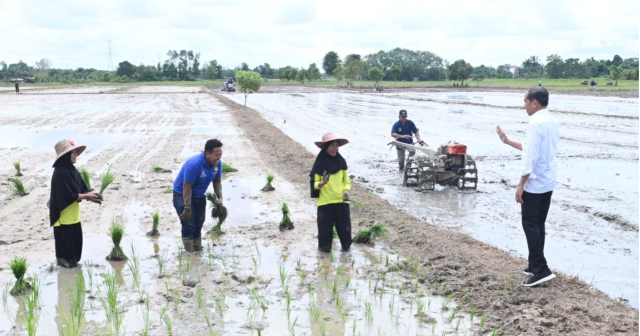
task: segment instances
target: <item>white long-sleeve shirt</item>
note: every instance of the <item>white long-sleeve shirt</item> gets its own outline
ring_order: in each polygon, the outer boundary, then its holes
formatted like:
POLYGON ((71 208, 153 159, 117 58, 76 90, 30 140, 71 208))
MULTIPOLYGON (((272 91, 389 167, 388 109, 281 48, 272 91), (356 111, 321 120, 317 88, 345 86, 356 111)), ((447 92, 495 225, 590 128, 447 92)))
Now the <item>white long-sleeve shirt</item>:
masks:
POLYGON ((522 147, 523 152, 522 159, 522 165, 521 176, 529 174, 529 178, 525 184, 524 189, 526 192, 538 194, 548 192, 554 189, 556 182, 556 175, 557 163, 555 158, 559 139, 559 123, 545 108, 535 113, 529 117, 529 124, 522 147))

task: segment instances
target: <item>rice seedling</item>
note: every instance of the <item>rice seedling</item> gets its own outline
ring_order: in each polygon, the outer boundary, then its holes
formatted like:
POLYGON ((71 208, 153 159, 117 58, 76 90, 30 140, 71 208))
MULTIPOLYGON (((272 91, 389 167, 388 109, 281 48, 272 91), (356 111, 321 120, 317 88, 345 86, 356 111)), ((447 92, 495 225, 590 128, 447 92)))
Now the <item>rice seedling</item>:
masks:
POLYGON ((326 334, 326 322, 324 321, 322 321, 318 326, 320 333, 320 335, 325 336, 326 334))
POLYGON ((120 307, 118 306, 117 297, 122 285, 116 276, 116 274, 109 271, 103 275, 104 281, 105 295, 99 294, 100 301, 105 311, 108 324, 110 328, 110 333, 117 335, 121 334, 121 330, 124 320, 124 304, 120 307))
POLYGON ((351 278, 347 278, 345 282, 345 288, 348 288, 350 284, 351 278))
POLYGON ((414 267, 413 274, 413 278, 416 278, 417 277, 418 265, 419 265, 418 260, 414 260, 414 267))
POLYGON ((163 194, 169 194, 173 193, 173 188, 171 187, 169 187, 163 190, 163 194))
POLYGON ((228 209, 223 205, 218 204, 218 199, 216 193, 208 193, 204 194, 211 204, 212 208, 211 213, 211 217, 215 220, 217 220, 217 223, 208 233, 214 237, 216 237, 222 234, 221 227, 228 215, 228 209))
POLYGON ((171 317, 167 314, 164 314, 162 317, 162 321, 164 322, 167 329, 169 335, 172 336, 173 334, 173 325, 171 317))
POLYGON ((283 288, 287 277, 287 272, 284 264, 282 263, 280 263, 279 268, 279 274, 281 282, 281 286, 282 284, 283 288))
POLYGON ((318 307, 313 303, 311 303, 308 308, 310 317, 314 323, 317 323, 320 317, 320 311, 318 307))
POLYGON ((199 282, 196 286, 196 290, 197 306, 198 311, 201 311, 204 307, 206 303, 206 299, 204 293, 204 289, 203 289, 201 284, 199 282))
POLYGON ((399 288, 399 295, 403 295, 402 294, 405 289, 405 285, 403 282, 399 288))
POLYGON ((120 246, 121 241, 125 233, 125 229, 124 226, 114 219, 109 229, 108 233, 111 238, 114 245, 110 253, 106 258, 107 260, 114 261, 119 261, 126 260, 127 258, 120 246))
POLYGON ((480 326, 482 329, 488 320, 488 318, 486 314, 486 313, 483 313, 482 318, 481 316, 480 326))
POLYGON ((295 335, 295 334, 294 330, 298 320, 298 316, 296 316, 296 317, 291 324, 289 329, 291 334, 294 335, 295 335))
POLYGON ((443 302, 441 309, 443 311, 447 309, 450 304, 455 293, 452 292, 443 302))
POLYGON ((339 265, 337 269, 337 273, 338 275, 342 275, 344 267, 342 266, 344 265, 339 265))
POLYGON ((37 291, 29 291, 26 295, 22 297, 25 309, 25 321, 27 333, 30 336, 35 336, 36 334, 38 321, 39 319, 36 314, 36 310, 38 298, 36 292, 37 291))
POLYGON ((9 177, 8 179, 11 183, 10 188, 12 195, 17 196, 23 196, 28 195, 21 180, 17 178, 13 177, 9 177))
POLYGON ((165 266, 166 260, 166 255, 167 251, 166 250, 162 250, 157 256, 158 266, 158 278, 162 278, 164 276, 163 274, 165 266))
POLYGON ((470 314, 470 321, 473 323, 474 318, 477 312, 477 307, 479 306, 475 305, 476 306, 472 307, 470 314))
POLYGON ((437 323, 437 321, 434 321, 432 324, 431 331, 432 329, 431 333, 432 335, 435 334, 435 330, 437 323))
POLYGON ((457 307, 453 309, 452 312, 449 317, 449 321, 452 322, 456 316, 458 312, 458 308, 457 307))
POLYGON ((152 172, 157 173, 171 173, 172 171, 170 169, 166 169, 162 167, 156 166, 154 166, 151 170, 152 172))
POLYGON ((158 232, 159 220, 159 212, 157 211, 153 214, 152 229, 152 230, 146 233, 147 236, 152 237, 156 237, 160 235, 159 230, 158 232))
POLYGON ((498 326, 494 326, 493 330, 491 334, 491 336, 495 336, 498 335, 497 332, 499 328, 498 326))
POLYGON ((63 321, 60 327, 60 333, 65 336, 77 336, 81 334, 82 326, 84 319, 85 312, 83 298, 84 298, 85 290, 84 278, 81 273, 75 277, 75 291, 70 287, 67 289, 69 301, 68 311, 63 311, 57 306, 57 310, 63 321))
POLYGON ((205 312, 204 317, 205 315, 205 320, 209 329, 209 330, 212 334, 213 330, 213 324, 212 324, 209 316, 205 312))
POLYGON ((103 194, 103 193, 106 189, 115 179, 115 173, 111 173, 110 167, 101 178, 101 184, 99 194, 103 194))
POLYGON ((22 257, 14 257, 9 264, 9 266, 16 279, 16 281, 10 291, 10 295, 20 295, 26 292, 31 286, 24 278, 24 276, 27 270, 27 262, 26 258, 22 257))
POLYGON ((335 299, 337 292, 337 279, 334 279, 332 290, 332 292, 335 299))
POLYGON ((232 166, 228 164, 223 162, 222 165, 222 172, 225 173, 233 172, 237 172, 238 170, 233 167, 232 166))
POLYGON ((364 303, 365 313, 365 318, 368 322, 372 322, 373 318, 372 310, 372 306, 370 302, 369 301, 365 301, 364 303))
POLYGON ((79 169, 78 169, 82 179, 89 190, 92 190, 91 185, 90 174, 88 170, 86 168, 82 167, 79 169))
POLYGON ((16 176, 20 177, 24 175, 21 172, 21 165, 20 161, 17 161, 13 163, 14 169, 15 167, 16 172, 15 176, 16 176))
POLYGON ((127 266, 132 275, 133 283, 135 288, 139 289, 140 287, 140 262, 135 252, 135 248, 134 248, 133 244, 130 245, 131 253, 130 257, 127 262, 127 266))
POLYGON ((335 239, 339 238, 338 234, 335 227, 333 229, 332 237, 335 239))
POLYGON ((93 282, 93 277, 94 265, 92 261, 93 260, 87 260, 86 264, 85 262, 86 272, 89 279, 89 289, 91 292, 92 288, 93 282))
POLYGON ((286 292, 285 290, 285 295, 287 307, 287 317, 290 318, 291 308, 291 295, 287 288, 286 292))
POLYGON ((283 219, 280 223, 279 227, 281 231, 286 230, 290 230, 294 229, 294 226, 292 221, 291 220, 290 215, 290 211, 287 203, 283 201, 281 209, 283 215, 283 219))
POLYGON ((300 271, 299 276, 300 274, 300 284, 303 285, 304 285, 304 282, 306 277, 306 273, 304 271, 300 271))
POLYGON ((330 262, 333 264, 335 260, 335 257, 333 253, 331 252, 330 251, 329 256, 330 262))
POLYGON ((3 289, 2 297, 3 303, 5 306, 7 303, 7 299, 13 285, 12 281, 10 281, 6 283, 3 289))
POLYGON ((214 298, 216 309, 221 317, 225 316, 224 315, 224 311, 226 304, 226 297, 224 293, 223 292, 219 292, 214 298))
POLYGON ((178 308, 180 303, 180 295, 177 289, 173 289, 172 294, 173 301, 174 305, 174 310, 176 310, 176 312, 178 308))
POLYGON ((456 323, 456 326, 453 328, 457 331, 458 330, 462 321, 461 319, 458 319, 456 323))
POLYGON ((461 300, 461 306, 464 305, 468 297, 468 292, 465 292, 465 293, 461 300))
POLYGON ((353 242, 359 243, 373 245, 376 239, 384 237, 388 232, 385 224, 379 223, 375 224, 369 228, 358 231, 354 237, 353 242))
POLYGON ((421 321, 425 313, 424 312, 425 306, 424 302, 420 301, 418 301, 417 304, 417 315, 421 321))
POLYGON ((261 190, 266 192, 267 191, 272 191, 276 189, 271 184, 275 177, 273 174, 268 174, 266 178, 267 182, 266 184, 261 190))

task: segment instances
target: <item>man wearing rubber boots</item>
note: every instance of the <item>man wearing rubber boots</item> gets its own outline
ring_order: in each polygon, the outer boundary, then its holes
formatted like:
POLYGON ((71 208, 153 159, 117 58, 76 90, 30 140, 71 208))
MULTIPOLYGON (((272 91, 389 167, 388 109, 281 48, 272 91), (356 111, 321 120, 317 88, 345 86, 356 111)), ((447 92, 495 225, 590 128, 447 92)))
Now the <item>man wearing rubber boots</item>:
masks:
POLYGON ((173 203, 181 222, 182 227, 181 231, 183 244, 186 251, 190 252, 197 251, 202 251, 201 232, 205 220, 206 210, 206 200, 205 193, 210 183, 213 183, 213 188, 218 200, 218 204, 222 205, 223 200, 221 179, 222 175, 222 164, 221 160, 222 152, 222 143, 216 139, 211 139, 206 142, 205 147, 203 152, 192 157, 185 162, 174 182, 173 189, 173 203))
MULTIPOLYGON (((399 110, 399 120, 392 127, 391 136, 397 140, 397 141, 409 144, 413 144, 413 134, 417 139, 420 145, 426 144, 421 140, 419 132, 415 125, 412 121, 407 119, 407 110, 399 110)), ((405 163, 405 149, 399 146, 396 146, 399 166, 399 170, 401 173, 404 169, 405 163)), ((407 149, 410 157, 415 155, 415 150, 407 149)))
POLYGON ((547 109, 549 98, 549 93, 543 86, 529 88, 524 98, 526 112, 529 116, 529 123, 523 143, 510 140, 498 125, 497 132, 502 142, 523 152, 521 159, 520 181, 515 196, 516 201, 521 204, 522 225, 526 237, 528 248, 528 266, 523 272, 531 277, 522 284, 527 287, 533 287, 553 279, 555 276, 549 268, 544 254, 545 236, 545 224, 551 201, 551 197, 556 183, 556 170, 557 166, 556 155, 559 138, 559 123, 547 109))

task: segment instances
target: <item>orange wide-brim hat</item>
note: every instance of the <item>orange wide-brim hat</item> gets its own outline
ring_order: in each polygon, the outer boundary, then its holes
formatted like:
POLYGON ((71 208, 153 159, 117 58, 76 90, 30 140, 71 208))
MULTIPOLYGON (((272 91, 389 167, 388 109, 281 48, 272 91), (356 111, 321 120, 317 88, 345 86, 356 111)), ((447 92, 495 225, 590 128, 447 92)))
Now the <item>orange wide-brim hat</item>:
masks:
POLYGON ((56 143, 55 148, 56 153, 57 157, 54 161, 54 163, 63 156, 69 152, 77 149, 77 155, 79 156, 86 148, 86 146, 82 145, 76 145, 74 141, 69 139, 65 140, 62 140, 56 143))
POLYGON ((338 141, 339 146, 342 146, 350 142, 347 139, 338 137, 333 133, 329 132, 329 133, 324 134, 321 141, 317 141, 313 143, 319 148, 323 148, 325 144, 329 143, 333 141, 338 141))

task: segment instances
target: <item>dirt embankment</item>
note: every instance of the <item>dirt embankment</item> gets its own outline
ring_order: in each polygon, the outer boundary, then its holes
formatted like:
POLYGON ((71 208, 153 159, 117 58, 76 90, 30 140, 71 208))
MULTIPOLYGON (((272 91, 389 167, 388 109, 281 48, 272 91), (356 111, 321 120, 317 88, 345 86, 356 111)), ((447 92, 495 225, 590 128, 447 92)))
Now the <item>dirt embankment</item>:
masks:
MULTIPOLYGON (((388 244, 401 254, 419 260, 421 266, 420 275, 428 271, 428 283, 446 283, 446 295, 452 294, 459 301, 467 294, 468 308, 477 305, 479 311, 487 311, 491 316, 492 322, 500 326, 501 334, 518 335, 556 335, 560 334, 581 335, 638 335, 638 311, 611 298, 574 277, 568 277, 562 274, 549 284, 536 288, 525 288, 517 284, 525 278, 521 273, 527 262, 477 240, 464 233, 446 230, 420 220, 401 211, 354 182, 353 195, 366 205, 362 207, 352 207, 352 220, 355 231, 377 222, 386 223, 390 230, 388 244)), ((239 127, 261 154, 263 160, 294 184, 303 187, 308 185, 308 174, 314 155, 279 130, 253 110, 239 105, 218 94, 213 94, 231 110, 239 127)))

